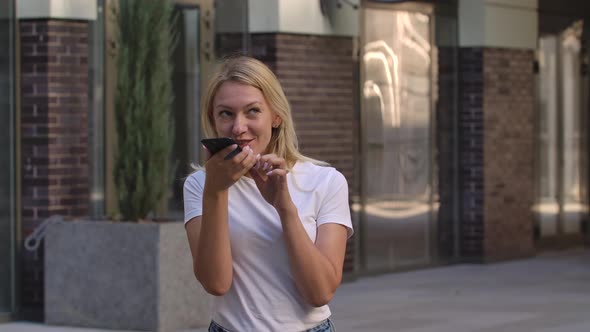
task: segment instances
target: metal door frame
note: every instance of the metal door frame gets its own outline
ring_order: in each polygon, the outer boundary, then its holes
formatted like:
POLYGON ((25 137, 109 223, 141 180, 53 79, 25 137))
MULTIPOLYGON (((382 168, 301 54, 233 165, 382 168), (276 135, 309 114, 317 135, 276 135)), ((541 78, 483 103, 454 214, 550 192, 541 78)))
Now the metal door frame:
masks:
POLYGON ((9 217, 10 227, 10 256, 9 260, 10 268, 10 283, 11 289, 10 298, 10 307, 8 312, 0 312, 0 323, 3 322, 13 320, 18 310, 18 291, 19 269, 16 258, 18 253, 17 249, 20 243, 20 231, 21 227, 20 216, 16 208, 20 203, 17 195, 19 191, 17 178, 20 176, 19 167, 19 128, 19 111, 18 98, 17 94, 19 90, 15 87, 20 86, 17 74, 19 72, 20 64, 19 40, 18 35, 16 12, 16 5, 14 0, 7 0, 8 8, 9 42, 8 51, 11 55, 9 57, 9 82, 13 83, 9 85, 9 113, 10 129, 9 136, 10 142, 9 146, 10 170, 10 182, 9 199, 10 213, 9 217))

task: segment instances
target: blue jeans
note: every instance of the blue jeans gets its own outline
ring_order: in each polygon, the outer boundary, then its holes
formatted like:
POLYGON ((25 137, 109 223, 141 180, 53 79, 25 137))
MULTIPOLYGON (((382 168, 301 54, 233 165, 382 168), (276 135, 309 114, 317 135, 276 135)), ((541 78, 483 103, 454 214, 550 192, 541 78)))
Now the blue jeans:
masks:
MULTIPOLYGON (((333 324, 330 319, 326 319, 326 320, 319 324, 319 325, 307 330, 302 332, 335 332, 335 329, 333 324)), ((230 332, 230 331, 224 328, 212 320, 211 323, 208 329, 209 332, 230 332)))

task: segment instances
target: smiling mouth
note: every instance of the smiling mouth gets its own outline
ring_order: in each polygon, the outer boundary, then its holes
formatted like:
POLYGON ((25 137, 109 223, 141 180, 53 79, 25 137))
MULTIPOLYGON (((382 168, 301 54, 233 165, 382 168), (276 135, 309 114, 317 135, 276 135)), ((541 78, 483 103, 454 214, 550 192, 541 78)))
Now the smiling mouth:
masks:
POLYGON ((248 144, 254 140, 252 139, 250 140, 235 140, 235 142, 241 147, 239 148, 243 148, 248 145, 250 145, 248 144))

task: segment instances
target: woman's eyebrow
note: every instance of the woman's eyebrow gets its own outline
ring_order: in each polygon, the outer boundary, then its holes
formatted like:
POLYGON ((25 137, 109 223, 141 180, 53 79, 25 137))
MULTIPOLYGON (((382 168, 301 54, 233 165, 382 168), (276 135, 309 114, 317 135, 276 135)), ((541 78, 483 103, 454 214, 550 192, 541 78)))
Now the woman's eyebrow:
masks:
POLYGON ((261 104, 257 101, 253 101, 255 102, 250 103, 244 107, 246 107, 246 108, 257 104, 261 104))
MULTIPOLYGON (((233 107, 222 104, 220 104, 213 107, 216 109, 220 108, 225 109, 233 110, 233 107)), ((247 108, 260 103, 259 101, 254 101, 244 106, 243 108, 247 108)))

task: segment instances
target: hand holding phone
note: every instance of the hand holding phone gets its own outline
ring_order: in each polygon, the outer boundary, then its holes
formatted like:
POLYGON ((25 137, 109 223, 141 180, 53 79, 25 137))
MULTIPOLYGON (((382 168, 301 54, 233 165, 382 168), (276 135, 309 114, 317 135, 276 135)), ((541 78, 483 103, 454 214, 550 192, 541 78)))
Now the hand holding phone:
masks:
MULTIPOLYGON (((233 139, 225 137, 215 138, 202 139, 201 142, 207 149, 212 155, 217 153, 227 147, 237 143, 233 139)), ((226 160, 231 159, 243 150, 238 146, 236 149, 223 158, 226 160)))

